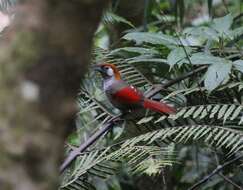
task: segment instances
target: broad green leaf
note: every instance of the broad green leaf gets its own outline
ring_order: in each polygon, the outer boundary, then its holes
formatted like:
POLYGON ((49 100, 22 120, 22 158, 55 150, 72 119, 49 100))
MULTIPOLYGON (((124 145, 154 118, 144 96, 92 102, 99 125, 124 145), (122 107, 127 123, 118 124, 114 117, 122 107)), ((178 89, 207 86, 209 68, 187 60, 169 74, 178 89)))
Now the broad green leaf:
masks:
POLYGON ((213 63, 208 69, 208 70, 205 75, 205 79, 204 83, 207 90, 211 91, 215 89, 217 87, 227 78, 231 70, 232 64, 230 63, 213 63))
POLYGON ((200 52, 201 53, 195 53, 191 56, 191 60, 192 64, 198 65, 211 64, 215 64, 226 63, 226 65, 229 61, 223 58, 218 57, 208 54, 200 52))
POLYGON ((230 28, 233 22, 233 18, 231 14, 229 14, 223 17, 217 18, 213 20, 212 27, 213 28, 217 31, 218 31, 220 35, 227 34, 228 34, 230 28))
POLYGON ((190 54, 192 50, 190 49, 192 48, 186 48, 184 51, 184 48, 180 47, 179 48, 175 48, 175 49, 171 51, 167 58, 168 64, 172 67, 176 64, 181 65, 182 63, 189 62, 185 59, 187 56, 185 52, 186 49, 187 54, 190 54))
POLYGON ((129 33, 124 36, 123 35, 123 39, 134 41, 138 44, 147 43, 160 45, 171 46, 179 45, 179 44, 178 40, 177 40, 171 36, 160 33, 161 34, 157 33, 141 32, 131 32, 133 33, 129 33))
POLYGON ((187 28, 183 33, 187 34, 187 36, 192 36, 194 37, 203 43, 207 40, 211 40, 218 41, 219 37, 217 32, 214 29, 204 26, 200 27, 195 27, 187 28))
POLYGON ((142 54, 159 54, 159 52, 150 48, 133 47, 132 47, 126 47, 122 48, 119 48, 114 50, 110 52, 110 55, 113 55, 119 53, 123 51, 128 52, 142 54))
POLYGON ((235 68, 243 73, 243 60, 236 60, 238 61, 234 61, 233 64, 233 65, 235 68))
POLYGON ((158 58, 153 58, 152 56, 144 55, 140 55, 142 56, 137 56, 126 60, 127 63, 131 63, 146 62, 150 62, 163 63, 167 64, 167 60, 166 59, 158 58))

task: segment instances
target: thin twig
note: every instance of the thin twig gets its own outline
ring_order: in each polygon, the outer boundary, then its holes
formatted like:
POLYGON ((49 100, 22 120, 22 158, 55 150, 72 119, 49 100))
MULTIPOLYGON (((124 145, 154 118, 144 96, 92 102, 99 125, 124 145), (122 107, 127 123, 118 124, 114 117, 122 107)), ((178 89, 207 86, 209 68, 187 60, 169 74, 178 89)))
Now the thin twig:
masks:
POLYGON ((233 18, 233 22, 236 22, 241 19, 242 16, 243 18, 243 13, 241 13, 239 14, 233 18))
POLYGON ((243 158, 243 155, 239 155, 241 156, 238 156, 231 160, 227 162, 222 165, 220 165, 208 175, 201 180, 195 184, 190 188, 187 190, 194 190, 198 188, 200 186, 205 183, 215 175, 229 165, 230 165, 239 160, 242 158, 243 158))
POLYGON ((207 67, 208 66, 204 66, 200 67, 190 72, 189 72, 186 74, 172 80, 164 84, 159 84, 154 86, 156 87, 154 88, 148 92, 147 92, 145 96, 148 98, 150 98, 161 91, 161 90, 165 90, 164 89, 169 87, 179 82, 196 74, 206 69, 207 67))
MULTIPOLYGON (((222 171, 221 171, 216 175, 218 175, 233 186, 237 188, 238 189, 243 190, 240 186, 233 181, 222 173, 222 171)), ((215 159, 218 167, 219 163, 219 159, 217 154, 216 151, 214 151, 215 159)))
POLYGON ((218 173, 219 176, 222 177, 222 178, 233 186, 240 190, 243 190, 243 188, 241 187, 229 178, 221 173, 218 173))

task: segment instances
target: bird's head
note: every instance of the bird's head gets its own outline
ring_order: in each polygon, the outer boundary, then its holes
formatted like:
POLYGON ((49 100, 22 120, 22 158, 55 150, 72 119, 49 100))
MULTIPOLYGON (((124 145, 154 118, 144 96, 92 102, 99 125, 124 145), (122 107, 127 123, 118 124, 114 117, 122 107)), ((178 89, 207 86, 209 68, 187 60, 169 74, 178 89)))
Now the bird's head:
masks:
POLYGON ((104 64, 99 64, 94 66, 94 70, 100 72, 102 76, 104 79, 115 78, 116 80, 120 80, 121 78, 120 72, 119 71, 115 65, 114 64, 102 63, 104 64))

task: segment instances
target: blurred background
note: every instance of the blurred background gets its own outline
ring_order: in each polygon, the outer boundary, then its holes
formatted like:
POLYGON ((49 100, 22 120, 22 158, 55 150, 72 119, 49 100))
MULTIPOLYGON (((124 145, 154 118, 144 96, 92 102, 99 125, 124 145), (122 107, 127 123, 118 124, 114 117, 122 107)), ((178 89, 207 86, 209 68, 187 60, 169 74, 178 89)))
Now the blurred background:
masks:
MULTIPOLYGON (((170 81, 199 69, 199 71, 185 79, 174 84, 156 94, 153 98, 164 101, 176 107, 179 111, 173 119, 148 112, 141 117, 136 117, 117 124, 104 138, 90 148, 88 152, 81 156, 64 176, 62 188, 70 189, 81 188, 81 184, 87 188, 95 188, 99 190, 163 190, 186 190, 208 175, 218 166, 241 154, 242 135, 242 66, 243 4, 243 0, 152 0, 113 0, 105 11, 101 22, 94 38, 93 63, 108 62, 116 64, 122 72, 123 79, 145 92, 149 92, 154 88, 154 84, 166 84, 170 81)), ((107 121, 120 112, 111 106, 101 88, 101 78, 91 70, 82 83, 79 99, 80 112, 76 124, 76 129, 69 137, 67 141, 67 153, 84 141, 107 121)), ((232 165, 226 167, 198 188, 204 190, 230 190, 243 188, 243 173, 242 162, 238 161, 232 165)))
MULTIPOLYGON (((172 116, 168 116, 147 112, 139 116, 131 114, 130 118, 117 122, 109 132, 77 157, 75 161, 62 173, 60 189, 71 190, 87 189, 110 190, 189 190, 202 179, 207 178, 198 189, 205 190, 226 190, 243 189, 243 161, 242 157, 243 139, 243 109, 242 102, 243 76, 243 0, 117 0, 111 0, 103 14, 102 20, 93 38, 92 59, 92 64, 107 62, 115 64, 121 72, 124 80, 138 88, 146 94, 156 100, 165 102, 177 108, 177 113, 172 116), (211 173, 221 165, 225 166, 210 177, 211 173), (152 93, 157 86, 160 90, 152 93)), ((84 142, 95 132, 119 114, 120 112, 110 104, 101 88, 101 77, 90 69, 81 83, 77 101, 79 109, 75 123, 70 124, 71 133, 67 138, 65 144, 65 155, 67 156, 84 142)), ((18 1, 12 0, 0 0, 0 31, 4 34, 5 29, 15 17, 14 8, 18 1)))

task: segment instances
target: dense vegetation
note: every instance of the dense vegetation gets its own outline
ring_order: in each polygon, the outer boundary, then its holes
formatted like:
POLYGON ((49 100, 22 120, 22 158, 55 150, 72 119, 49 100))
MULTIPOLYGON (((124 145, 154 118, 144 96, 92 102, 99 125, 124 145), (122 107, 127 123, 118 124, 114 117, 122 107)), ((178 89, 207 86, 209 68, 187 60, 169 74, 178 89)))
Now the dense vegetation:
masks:
MULTIPOLYGON (((242 131, 243 116, 242 95, 243 84, 242 79, 243 67, 241 38, 243 34, 241 16, 237 6, 242 6, 241 2, 230 1, 225 3, 212 4, 212 1, 205 2, 195 1, 177 1, 172 6, 176 9, 171 9, 169 2, 155 1, 145 6, 143 26, 135 27, 131 21, 116 14, 116 9, 111 6, 104 15, 102 24, 96 34, 93 63, 108 62, 116 64, 121 71, 125 80, 144 91, 148 97, 168 102, 177 108, 177 114, 168 116, 163 116, 148 112, 141 118, 134 117, 114 124, 113 129, 93 146, 79 156, 71 167, 64 174, 62 188, 70 189, 95 187, 101 189, 188 189, 202 179, 207 178, 199 189, 241 189, 243 176, 241 164, 243 136, 242 131), (122 37, 117 41, 112 41, 109 31, 111 27, 115 27, 123 25, 122 37), (193 11, 202 10, 208 5, 208 12, 201 16, 193 11), (216 175, 209 176, 213 170, 216 175), (214 170, 225 164, 222 169, 214 170), (110 38, 110 43, 106 40, 110 38)), ((69 137, 67 151, 77 146, 93 133, 115 117, 119 112, 110 105, 100 87, 102 79, 94 73, 90 71, 82 85, 79 99, 80 111, 77 123, 77 130, 69 137)))
MULTIPOLYGON (((133 190, 154 189, 182 190, 186 189, 219 190, 243 189, 243 153, 243 107, 242 103, 243 83, 243 25, 243 2, 239 0, 206 1, 196 0, 191 1, 187 0, 165 1, 161 0, 127 1, 112 0, 103 15, 102 21, 94 37, 92 64, 106 62, 115 64, 121 72, 124 80, 140 89, 148 97, 171 104, 178 110, 176 114, 167 116, 147 111, 139 115, 132 115, 128 117, 121 117, 121 113, 110 104, 101 88, 101 77, 91 69, 83 80, 78 97, 79 112, 76 122, 76 127, 68 137, 65 146, 65 156, 69 157, 71 152, 75 150, 88 140, 90 136, 107 125, 112 125, 112 129, 101 137, 84 151, 79 153, 61 175, 61 182, 60 189, 71 190, 86 189, 109 190, 129 189, 133 190)), ((15 1, 1 1, 1 10, 5 11, 9 9, 15 1)))

